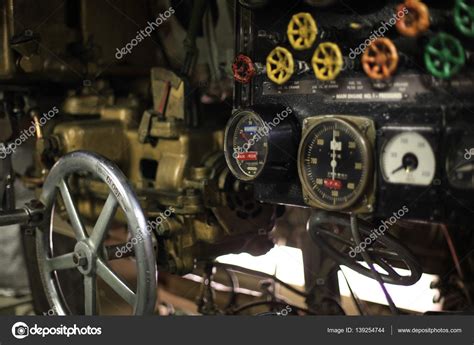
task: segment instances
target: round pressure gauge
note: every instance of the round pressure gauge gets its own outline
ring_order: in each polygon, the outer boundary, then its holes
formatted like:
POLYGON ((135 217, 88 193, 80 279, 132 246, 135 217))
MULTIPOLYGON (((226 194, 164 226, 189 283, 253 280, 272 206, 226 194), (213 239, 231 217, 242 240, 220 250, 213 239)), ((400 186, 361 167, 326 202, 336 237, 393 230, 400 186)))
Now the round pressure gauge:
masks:
POLYGON ((372 166, 372 152, 371 147, 367 139, 354 124, 343 119, 337 118, 328 118, 315 122, 305 133, 300 146, 298 158, 298 169, 306 200, 309 205, 329 210, 344 210, 355 204, 361 197, 366 189, 371 176, 372 166))
POLYGON ((249 111, 242 111, 233 118, 227 127, 226 136, 226 158, 232 172, 241 180, 251 180, 257 177, 261 172, 265 164, 268 152, 268 138, 264 133, 266 129, 264 122, 256 113, 249 111))
POLYGON ((297 143, 299 138, 291 108, 278 107, 269 105, 260 108, 239 110, 231 119, 226 126, 224 142, 224 149, 226 161, 230 170, 241 181, 253 181, 258 178, 263 182, 286 179, 291 166, 296 161, 297 143))
POLYGON ((432 147, 426 138, 417 132, 411 131, 407 131, 398 134, 391 138, 383 147, 381 155, 381 168, 383 177, 387 183, 425 186, 431 184, 435 174, 435 156, 432 147))

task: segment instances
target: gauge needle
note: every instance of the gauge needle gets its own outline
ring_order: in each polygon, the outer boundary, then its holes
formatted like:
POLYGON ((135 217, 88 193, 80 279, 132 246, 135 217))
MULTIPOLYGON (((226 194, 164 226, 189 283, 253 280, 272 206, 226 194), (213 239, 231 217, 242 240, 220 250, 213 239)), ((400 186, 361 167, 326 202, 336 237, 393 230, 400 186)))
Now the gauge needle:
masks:
POLYGON ((418 165, 418 160, 417 156, 412 153, 406 153, 403 157, 401 166, 392 171, 392 175, 399 171, 405 169, 407 173, 408 173, 417 169, 418 165))
POLYGON ((333 181, 334 180, 336 176, 336 169, 337 165, 336 156, 336 132, 337 131, 333 130, 333 138, 331 142, 332 150, 332 159, 330 165, 331 163, 332 173, 331 172, 333 181))
POLYGON ((399 171, 404 169, 405 168, 403 164, 401 166, 392 171, 392 174, 394 174, 399 171))
POLYGON ((241 137, 248 142, 249 140, 243 131, 241 129, 240 133, 241 137))

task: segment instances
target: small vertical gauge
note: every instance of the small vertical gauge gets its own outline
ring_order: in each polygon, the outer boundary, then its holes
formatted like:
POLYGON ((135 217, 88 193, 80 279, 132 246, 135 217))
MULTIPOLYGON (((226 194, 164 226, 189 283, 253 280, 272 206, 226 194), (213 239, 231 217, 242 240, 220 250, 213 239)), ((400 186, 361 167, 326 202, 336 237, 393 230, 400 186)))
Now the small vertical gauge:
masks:
POLYGON ((446 162, 446 174, 450 185, 455 188, 460 189, 474 189, 474 137, 472 134, 468 135, 459 134, 461 135, 454 137, 451 143, 446 162))
POLYGON ((398 134, 389 139, 382 148, 381 157, 381 168, 383 177, 387 183, 424 186, 430 185, 435 175, 436 163, 435 157, 433 149, 427 139, 419 133, 414 131, 406 131, 398 134))
POLYGON ((236 176, 242 180, 251 180, 258 176, 262 171, 265 164, 268 152, 268 137, 264 135, 265 127, 263 120, 254 112, 242 112, 231 121, 227 135, 226 141, 228 150, 228 160, 232 171, 236 176))
POLYGON ((358 202, 366 191, 372 175, 372 158, 373 154, 370 142, 357 125, 343 118, 329 117, 312 118, 313 122, 305 132, 300 146, 298 158, 298 169, 307 204, 329 210, 346 210, 358 202))
POLYGON ((224 151, 227 164, 234 176, 243 181, 253 181, 261 178, 262 182, 279 179, 285 179, 292 163, 296 161, 297 141, 299 137, 291 108, 267 106, 256 109, 245 109, 237 111, 226 126, 224 142, 224 151))

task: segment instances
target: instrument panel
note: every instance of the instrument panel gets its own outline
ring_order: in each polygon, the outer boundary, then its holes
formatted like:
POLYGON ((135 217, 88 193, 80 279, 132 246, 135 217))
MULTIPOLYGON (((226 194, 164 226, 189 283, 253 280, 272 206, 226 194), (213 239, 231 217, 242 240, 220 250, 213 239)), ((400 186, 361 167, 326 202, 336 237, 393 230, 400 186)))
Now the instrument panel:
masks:
MULTIPOLYGON (((296 149, 286 150, 285 159, 293 163, 286 166, 284 178, 278 180, 276 171, 249 179, 255 186, 256 198, 264 202, 301 206, 334 211, 364 213, 383 218, 404 206, 408 207, 407 219, 466 223, 474 203, 474 141, 474 126, 472 119, 474 100, 473 35, 459 16, 458 6, 467 6, 462 0, 446 3, 394 0, 386 0, 373 7, 358 2, 351 2, 352 12, 339 1, 327 2, 292 1, 256 6, 237 6, 236 19, 241 29, 236 33, 235 94, 234 107, 237 114, 244 109, 265 113, 267 108, 277 105, 292 110, 289 117, 294 124, 291 138, 297 141, 296 149)), ((268 136, 267 146, 275 151, 272 135, 280 131, 277 125, 268 136)), ((285 147, 285 136, 280 136, 276 146, 285 147)), ((257 150, 251 150, 241 158, 252 157, 257 150)), ((263 164, 262 171, 266 171, 268 164, 263 164)))

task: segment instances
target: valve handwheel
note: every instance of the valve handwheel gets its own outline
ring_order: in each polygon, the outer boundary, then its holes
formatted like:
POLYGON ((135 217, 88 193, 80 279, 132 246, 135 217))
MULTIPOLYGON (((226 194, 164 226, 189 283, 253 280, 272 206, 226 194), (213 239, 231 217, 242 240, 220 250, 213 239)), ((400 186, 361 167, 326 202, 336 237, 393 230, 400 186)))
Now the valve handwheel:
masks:
POLYGON ((37 228, 36 241, 38 263, 43 284, 49 302, 59 316, 70 313, 70 309, 64 297, 58 277, 59 270, 77 269, 83 278, 84 296, 84 309, 86 315, 98 314, 97 291, 97 276, 107 285, 132 306, 134 315, 152 314, 154 310, 156 298, 156 285, 157 273, 155 255, 150 233, 146 229, 146 220, 136 195, 117 166, 99 155, 83 151, 76 151, 62 157, 52 168, 46 179, 40 199, 45 208, 45 221, 37 228), (103 254, 104 250, 103 244, 110 224, 120 207, 127 221, 130 235, 138 241, 132 241, 137 275, 136 290, 129 287, 128 283, 109 267, 103 254), (80 173, 86 173, 93 178, 100 180, 108 186, 109 194, 90 236, 86 231, 68 185, 68 177, 80 173), (53 219, 55 204, 59 193, 62 197, 74 234, 76 243, 73 252, 54 256, 53 237, 53 219))
POLYGON ((436 77, 446 79, 451 77, 460 71, 464 65, 466 60, 465 52, 460 41, 452 35, 442 32, 440 32, 429 41, 424 50, 424 58, 426 67, 430 73, 436 77))
POLYGON ((397 7, 397 12, 404 12, 405 8, 408 10, 408 13, 399 19, 396 24, 396 28, 402 35, 410 37, 415 37, 428 30, 430 26, 430 17, 428 7, 423 3, 419 0, 406 0, 405 3, 399 4, 397 7))
POLYGON ((342 68, 343 64, 343 60, 342 56, 341 51, 338 45, 330 42, 324 42, 319 45, 316 49, 312 58, 312 64, 313 70, 317 79, 321 80, 326 81, 334 80, 339 74, 342 68))
POLYGON ((362 65, 365 72, 371 79, 380 80, 390 78, 395 72, 398 66, 399 58, 397 49, 392 41, 387 38, 378 38, 369 45, 362 56, 362 65))
POLYGON ((276 84, 281 85, 285 83, 290 79, 294 72, 294 61, 292 55, 286 48, 281 47, 277 47, 271 51, 266 60, 266 71, 268 78, 276 84))
POLYGON ((256 71, 255 66, 252 60, 247 56, 243 54, 240 54, 236 56, 232 67, 234 78, 238 82, 246 84, 250 82, 255 75, 256 71))
POLYGON ((459 31, 465 35, 469 37, 474 37, 474 3, 468 4, 466 0, 456 0, 454 11, 454 18, 455 24, 459 31))
POLYGON ((317 36, 318 30, 316 22, 310 13, 303 12, 293 15, 288 25, 287 30, 287 35, 290 43, 292 47, 296 50, 303 50, 311 48, 315 41, 317 36))

